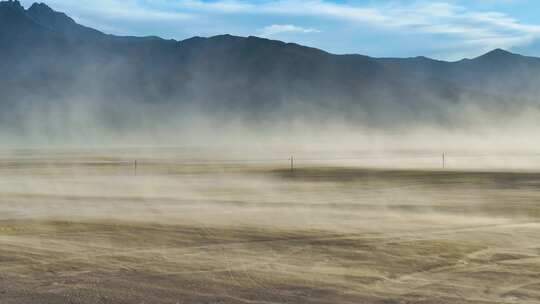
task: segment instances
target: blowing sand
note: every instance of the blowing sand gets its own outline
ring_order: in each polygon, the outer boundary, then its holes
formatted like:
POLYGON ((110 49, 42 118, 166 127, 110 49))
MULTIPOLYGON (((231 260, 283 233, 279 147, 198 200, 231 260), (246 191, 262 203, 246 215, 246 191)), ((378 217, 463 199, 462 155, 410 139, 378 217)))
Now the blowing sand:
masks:
POLYGON ((326 164, 304 161, 291 173, 286 162, 188 162, 170 157, 140 159, 135 173, 133 159, 106 154, 62 154, 4 157, 0 163, 0 303, 420 303, 540 303, 540 173, 511 170, 438 170, 434 168, 414 169, 410 165, 400 168, 368 168, 363 164, 326 164))

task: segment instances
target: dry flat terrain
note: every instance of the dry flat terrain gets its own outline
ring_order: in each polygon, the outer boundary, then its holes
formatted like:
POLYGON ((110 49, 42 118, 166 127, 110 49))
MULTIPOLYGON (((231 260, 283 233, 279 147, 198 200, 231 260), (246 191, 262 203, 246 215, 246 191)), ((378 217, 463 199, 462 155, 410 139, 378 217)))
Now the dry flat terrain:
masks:
POLYGON ((0 303, 341 303, 540 303, 540 174, 530 172, 416 169, 369 169, 360 165, 318 165, 314 162, 300 162, 294 173, 287 170, 287 162, 189 162, 166 158, 140 157, 136 170, 132 159, 93 152, 89 155, 53 153, 47 156, 30 154, 5 155, 0 161, 0 303))

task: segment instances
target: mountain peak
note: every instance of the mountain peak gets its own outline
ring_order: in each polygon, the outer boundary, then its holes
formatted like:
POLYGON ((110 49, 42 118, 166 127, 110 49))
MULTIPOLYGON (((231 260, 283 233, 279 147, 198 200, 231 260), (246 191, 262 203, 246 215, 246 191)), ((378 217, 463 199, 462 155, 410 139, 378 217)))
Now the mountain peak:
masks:
POLYGON ((79 39, 83 36, 102 37, 102 32, 79 25, 74 20, 64 13, 56 11, 44 3, 34 3, 26 10, 26 14, 36 23, 52 31, 74 39, 79 39))
POLYGON ((50 27, 55 27, 55 26, 71 24, 75 23, 74 20, 67 16, 66 14, 55 11, 44 3, 35 3, 26 11, 30 16, 43 25, 50 27))
POLYGON ((3 8, 10 8, 20 10, 24 10, 23 6, 21 5, 19 1, 15 0, 9 0, 7 1, 0 1, 0 9, 3 8))
POLYGON ((55 11, 44 3, 37 3, 37 2, 32 4, 28 11, 33 11, 45 13, 54 13, 55 11))
POLYGON ((21 30, 27 26, 29 21, 26 17, 26 12, 24 8, 19 1, 15 1, 11 0, 7 1, 0 1, 0 32, 9 33, 13 33, 14 29, 21 30))
POLYGON ((488 54, 492 54, 507 55, 512 55, 514 54, 506 50, 499 48, 497 48, 495 49, 490 52, 488 52, 488 54))
POLYGON ((515 54, 500 48, 497 48, 479 57, 479 58, 498 59, 510 57, 518 56, 520 55, 515 54))

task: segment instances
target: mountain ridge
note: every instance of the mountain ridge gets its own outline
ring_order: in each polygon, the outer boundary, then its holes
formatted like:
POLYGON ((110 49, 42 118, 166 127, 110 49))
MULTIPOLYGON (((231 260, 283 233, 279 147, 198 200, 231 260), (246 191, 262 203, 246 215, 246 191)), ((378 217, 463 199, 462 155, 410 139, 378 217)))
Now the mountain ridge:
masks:
MULTIPOLYGON (((166 113, 187 113, 185 109, 195 109, 226 121, 238 116, 251 122, 336 117, 346 122, 377 126, 398 125, 415 121, 450 125, 461 124, 462 116, 453 113, 460 107, 474 107, 486 112, 539 106, 534 97, 540 95, 540 58, 519 55, 497 49, 475 58, 451 62, 422 57, 402 58, 379 58, 356 54, 335 55, 316 48, 251 36, 242 37, 225 34, 209 37, 194 37, 178 41, 152 37, 126 37, 110 35, 78 24, 66 14, 57 12, 41 2, 25 10, 18 1, 0 2, 0 30, 0 64, 5 72, 0 75, 1 90, 0 96, 2 109, 18 109, 22 114, 29 105, 50 106, 74 100, 85 100, 85 105, 94 104, 106 121, 125 121, 125 108, 149 107, 166 113)), ((13 120, 9 110, 3 119, 13 120)))
MULTIPOLYGON (((158 36, 126 36, 136 38, 147 38, 158 39, 166 41, 183 42, 195 39, 219 39, 224 37, 248 39, 253 38, 271 41, 280 42, 287 45, 295 45, 316 50, 336 56, 360 56, 378 59, 388 59, 386 60, 399 59, 407 60, 410 59, 420 59, 441 62, 453 63, 465 60, 473 60, 484 57, 494 55, 499 56, 511 56, 515 55, 533 58, 538 58, 540 57, 530 56, 515 53, 499 48, 497 48, 486 53, 473 58, 465 58, 458 60, 450 61, 431 58, 426 56, 406 57, 375 57, 358 53, 338 54, 331 53, 315 47, 310 47, 291 42, 285 42, 278 40, 270 39, 254 36, 237 36, 229 34, 220 34, 209 37, 196 36, 180 40, 174 39, 165 39, 158 36)), ((30 14, 30 16, 39 21, 38 23, 42 25, 49 23, 54 19, 61 24, 68 24, 75 27, 89 30, 93 32, 103 34, 102 38, 109 37, 127 37, 125 36, 118 36, 104 33, 98 30, 87 27, 76 23, 73 19, 63 12, 59 12, 53 9, 44 2, 35 2, 26 10, 18 0, 6 0, 0 2, 0 10, 4 6, 15 8, 30 14), (44 23, 45 19, 49 19, 44 23)), ((50 24, 52 29, 58 29, 59 24, 50 24)))

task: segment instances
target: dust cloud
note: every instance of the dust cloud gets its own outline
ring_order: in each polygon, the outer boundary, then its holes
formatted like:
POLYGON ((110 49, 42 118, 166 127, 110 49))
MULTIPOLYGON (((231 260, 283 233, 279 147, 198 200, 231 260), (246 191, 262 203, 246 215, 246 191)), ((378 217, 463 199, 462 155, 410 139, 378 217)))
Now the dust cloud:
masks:
POLYGON ((242 303, 246 301, 321 303, 354 302, 384 303, 404 301, 430 303, 480 302, 487 301, 531 303, 539 300, 537 275, 540 252, 536 245, 540 239, 537 201, 540 175, 532 170, 473 170, 467 155, 460 158, 467 170, 457 168, 458 156, 449 157, 449 169, 439 168, 439 155, 403 153, 375 161, 373 154, 363 154, 355 159, 299 156, 292 171, 286 158, 235 160, 236 151, 140 148, 136 149, 44 150, 27 150, 3 154, 0 169, 0 274, 0 293, 7 303, 39 299, 51 302, 77 301, 82 303, 150 301, 157 302, 211 302, 242 303))

